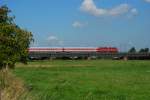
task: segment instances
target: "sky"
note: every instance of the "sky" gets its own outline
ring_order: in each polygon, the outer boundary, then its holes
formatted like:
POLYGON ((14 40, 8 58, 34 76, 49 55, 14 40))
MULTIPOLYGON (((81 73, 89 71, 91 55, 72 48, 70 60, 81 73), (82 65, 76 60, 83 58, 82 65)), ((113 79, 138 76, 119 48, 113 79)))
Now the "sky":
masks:
POLYGON ((15 16, 15 22, 20 26, 25 29, 32 32, 34 37, 35 42, 30 46, 35 47, 106 47, 110 46, 119 48, 120 50, 125 51, 134 46, 138 49, 141 48, 150 47, 150 0, 0 0, 0 5, 6 4, 12 11, 11 15, 15 16))

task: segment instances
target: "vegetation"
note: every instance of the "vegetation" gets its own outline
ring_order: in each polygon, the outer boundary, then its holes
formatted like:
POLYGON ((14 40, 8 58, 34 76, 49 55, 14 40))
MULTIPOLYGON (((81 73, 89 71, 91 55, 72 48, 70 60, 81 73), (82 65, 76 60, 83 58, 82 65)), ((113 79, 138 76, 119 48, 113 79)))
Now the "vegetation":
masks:
POLYGON ((149 48, 145 48, 143 49, 144 48, 140 49, 139 53, 149 53, 149 48))
POLYGON ((31 62, 27 65, 23 65, 19 63, 18 62, 17 66, 13 72, 17 77, 19 77, 25 81, 26 88, 29 90, 28 95, 32 96, 35 100, 149 100, 150 96, 150 66, 149 68, 150 62, 148 61, 128 61, 96 60, 81 60, 73 61, 71 60, 61 61, 54 60, 56 61, 47 61, 31 62))
POLYGON ((135 47, 133 47, 127 52, 130 53, 136 53, 136 51, 135 47))
MULTIPOLYGON (((149 48, 142 48, 137 52, 140 53, 149 53, 149 48)), ((135 47, 131 47, 133 48, 129 49, 128 53, 137 53, 136 48, 135 47)))
MULTIPOLYGON (((12 73, 8 72, 6 74, 5 72, 5 84, 4 83, 3 85, 5 85, 5 88, 3 88, 0 92, 1 93, 0 100, 32 100, 31 98, 33 97, 27 96, 28 92, 24 85, 24 82, 20 79, 14 76, 12 73)), ((0 74, 0 75, 4 75, 4 74, 0 74)), ((1 82, 3 82, 2 80, 1 82)), ((1 85, 2 86, 2 83, 1 85)))
MULTIPOLYGON (((69 60, 63 61, 59 60, 53 61, 48 61, 30 62, 29 65, 24 65, 20 63, 17 63, 17 68, 8 72, 7 68, 14 68, 16 62, 20 62, 27 63, 27 59, 28 55, 27 48, 29 47, 30 43, 33 39, 32 37, 32 33, 25 30, 16 25, 14 21, 14 17, 9 16, 10 11, 7 6, 1 6, 0 9, 0 100, 50 100, 48 99, 57 100, 149 100, 150 96, 150 66, 149 68, 150 62, 148 61, 115 61, 95 60, 91 61, 87 60, 79 60, 75 61, 69 60), (13 72, 15 76, 10 73, 13 72)), ((129 50, 129 53, 135 53, 136 49, 134 47, 129 50)), ((139 52, 148 52, 150 49, 143 49, 139 52)))
MULTIPOLYGON (((33 39, 32 37, 32 33, 19 27, 19 26, 15 24, 14 19, 14 17, 9 16, 10 11, 7 6, 0 6, 0 100, 16 100, 20 94, 21 92, 14 90, 18 87, 15 85, 17 85, 21 82, 17 81, 16 82, 16 78, 9 74, 11 72, 8 72, 8 68, 14 68, 16 62, 20 62, 27 63, 28 52, 27 49, 29 47, 30 43, 33 39), (16 84, 13 84, 14 83, 16 84)), ((18 91, 20 89, 19 87, 18 91)), ((21 84, 20 86, 22 86, 21 84)))
POLYGON ((4 6, 0 7, 0 69, 8 67, 13 68, 15 64, 18 61, 22 61, 20 62, 26 63, 27 61, 28 52, 27 49, 29 47, 30 43, 33 39, 32 37, 32 33, 19 27, 19 26, 15 24, 13 20, 14 18, 9 16, 10 11, 7 6, 4 6))

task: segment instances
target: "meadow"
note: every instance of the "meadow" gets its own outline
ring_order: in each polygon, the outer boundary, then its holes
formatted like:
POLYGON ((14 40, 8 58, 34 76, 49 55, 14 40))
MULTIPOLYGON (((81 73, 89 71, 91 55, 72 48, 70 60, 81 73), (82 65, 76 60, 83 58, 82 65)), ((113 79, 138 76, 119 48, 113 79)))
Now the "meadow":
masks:
POLYGON ((19 63, 16 66, 15 70, 13 70, 14 75, 18 77, 23 80, 25 85, 28 90, 28 96, 32 96, 35 100, 150 100, 150 61, 126 61, 104 60, 53 60, 51 61, 39 61, 31 62, 30 61, 28 65, 23 65, 19 63))

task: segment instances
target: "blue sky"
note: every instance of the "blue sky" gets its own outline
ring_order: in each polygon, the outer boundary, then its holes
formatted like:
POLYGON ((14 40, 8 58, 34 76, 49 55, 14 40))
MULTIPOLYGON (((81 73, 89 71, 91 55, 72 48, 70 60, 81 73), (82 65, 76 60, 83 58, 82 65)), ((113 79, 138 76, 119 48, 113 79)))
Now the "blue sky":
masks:
POLYGON ((34 36, 35 42, 31 46, 46 47, 53 47, 51 46, 60 47, 95 47, 110 46, 114 46, 120 48, 120 50, 126 50, 134 45, 137 49, 138 48, 150 47, 150 38, 149 40, 150 32, 150 0, 0 0, 1 5, 6 3, 12 11, 12 15, 16 16, 15 22, 22 27, 32 32, 34 36))

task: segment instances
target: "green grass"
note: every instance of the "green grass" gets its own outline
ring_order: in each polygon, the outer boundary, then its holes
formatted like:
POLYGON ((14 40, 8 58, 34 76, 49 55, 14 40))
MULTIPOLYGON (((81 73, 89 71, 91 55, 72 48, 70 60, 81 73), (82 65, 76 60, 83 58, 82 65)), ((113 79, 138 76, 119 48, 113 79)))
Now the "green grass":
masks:
POLYGON ((123 61, 91 60, 86 60, 72 61, 67 60, 65 61, 58 60, 54 61, 48 61, 30 62, 29 65, 25 65, 17 64, 17 68, 14 71, 15 75, 20 78, 23 79, 26 85, 29 89, 29 94, 33 96, 37 100, 150 100, 150 61, 123 61))

